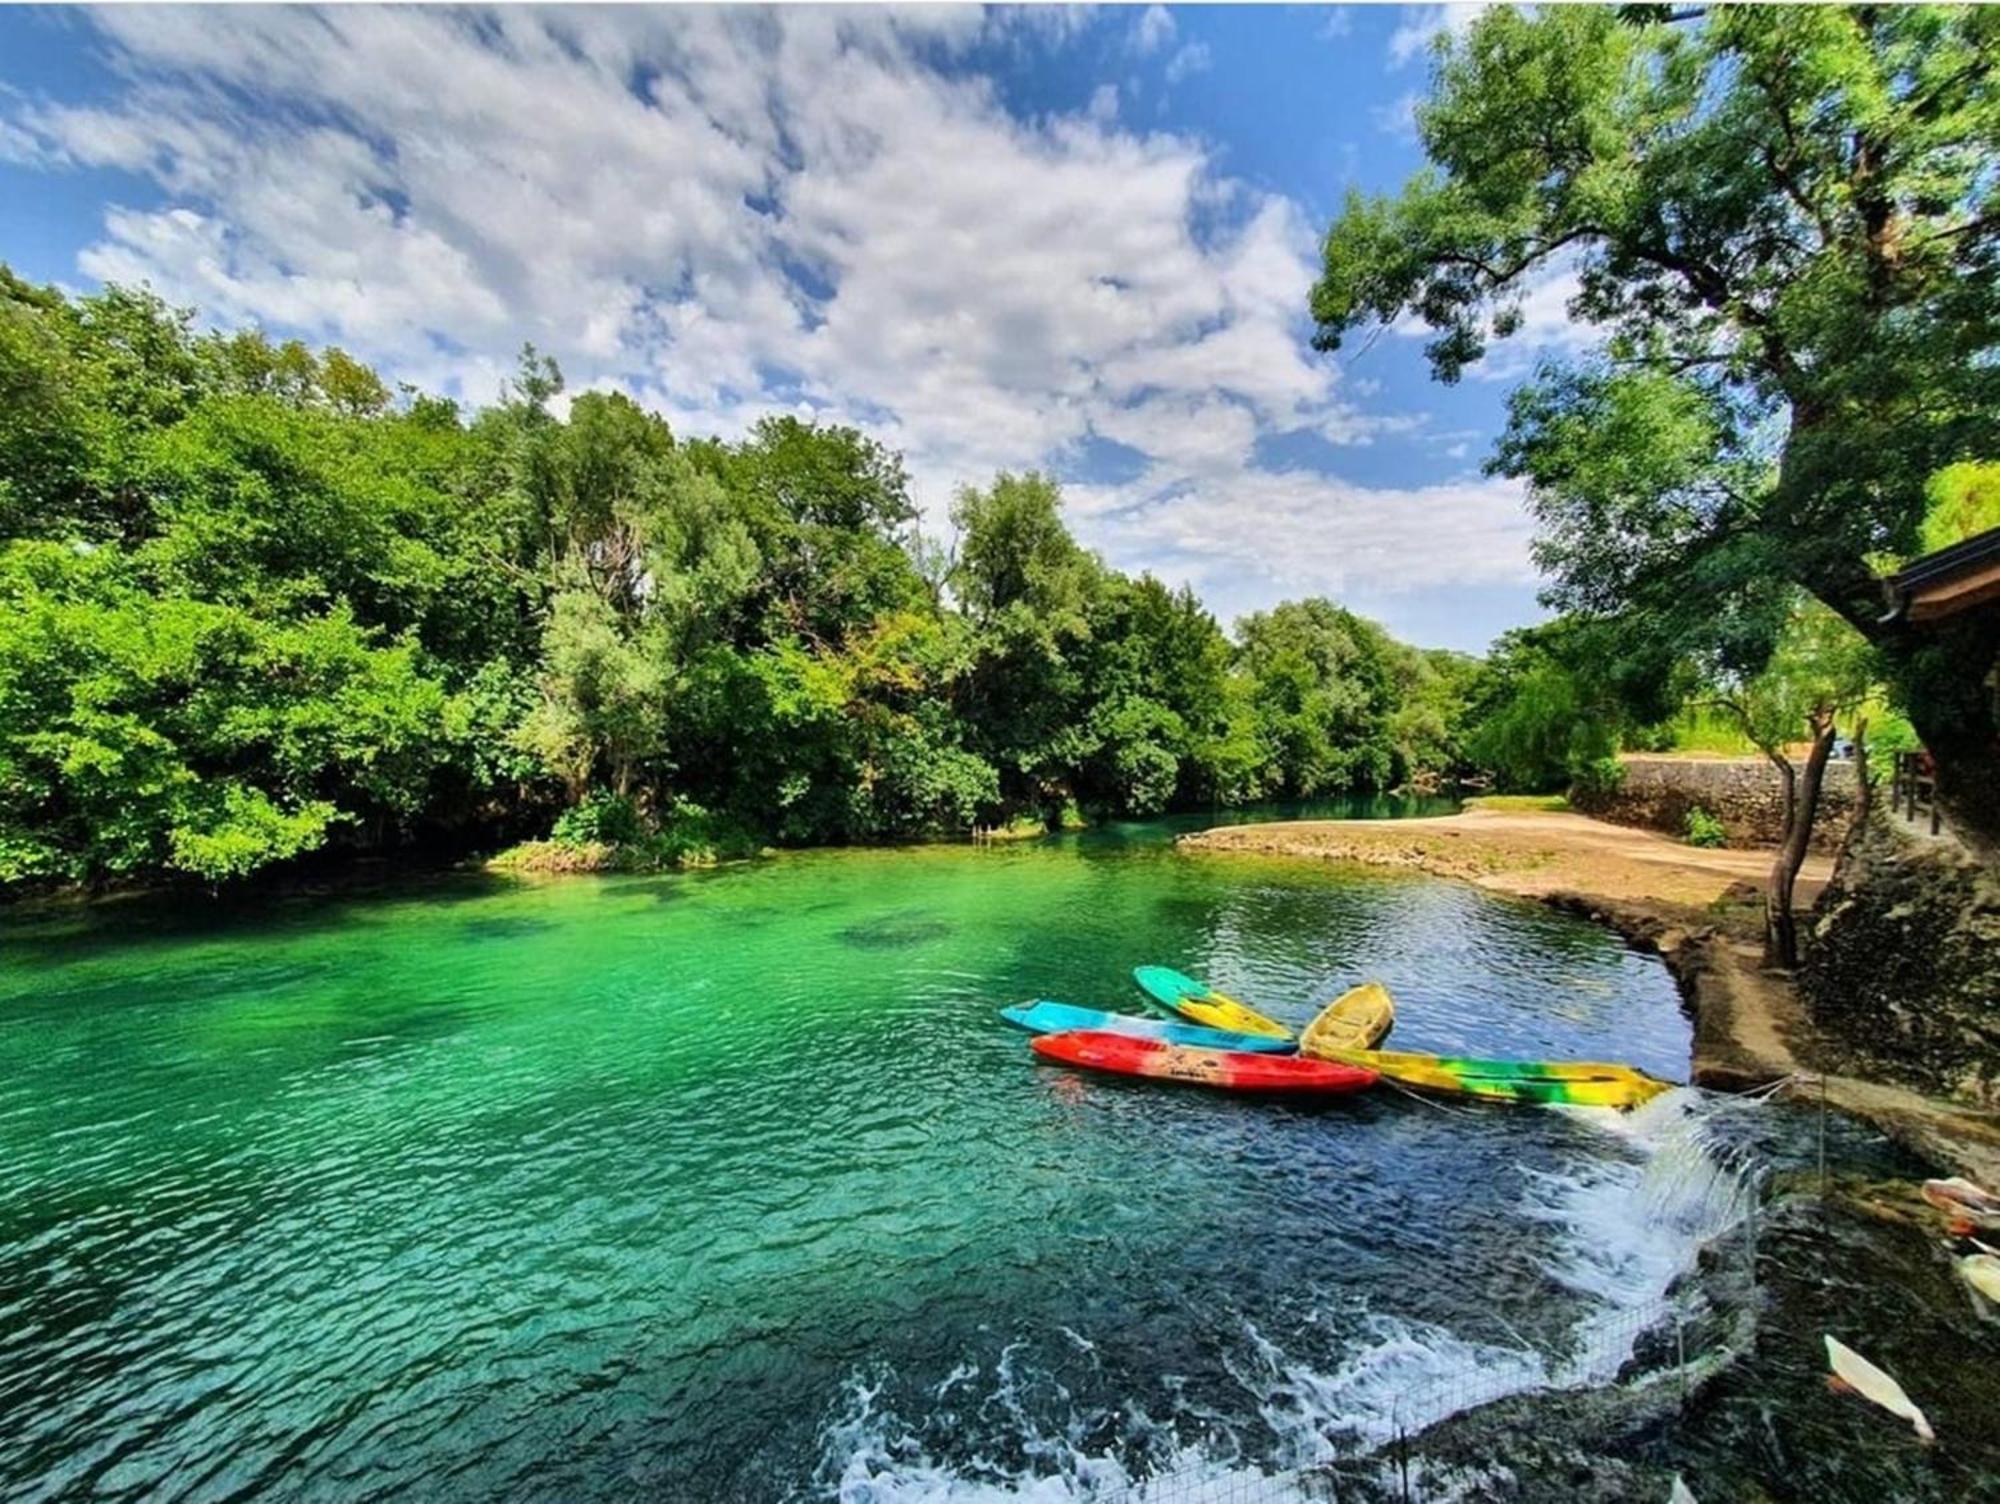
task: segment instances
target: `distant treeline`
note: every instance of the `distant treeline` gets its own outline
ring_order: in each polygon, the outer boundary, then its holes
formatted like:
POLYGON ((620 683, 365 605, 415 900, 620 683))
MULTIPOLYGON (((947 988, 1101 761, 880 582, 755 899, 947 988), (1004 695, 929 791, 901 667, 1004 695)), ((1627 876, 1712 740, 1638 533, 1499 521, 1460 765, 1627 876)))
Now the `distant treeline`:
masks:
POLYGON ((561 374, 531 349, 499 404, 478 412, 383 380, 341 351, 195 330, 191 316, 129 289, 73 299, 0 271, 0 885, 95 883, 173 874, 232 879, 319 849, 468 848, 548 835, 668 862, 738 845, 878 841, 992 825, 1382 789, 1465 766, 1468 707, 1494 691, 1475 659, 1411 647, 1324 599, 1288 603, 1241 620, 1232 641, 1191 592, 1109 569, 1064 527, 1058 486, 1042 474, 1003 475, 957 496, 950 546, 921 533, 900 458, 852 429, 771 418, 740 443, 684 438, 624 396, 586 391, 560 407, 561 374))

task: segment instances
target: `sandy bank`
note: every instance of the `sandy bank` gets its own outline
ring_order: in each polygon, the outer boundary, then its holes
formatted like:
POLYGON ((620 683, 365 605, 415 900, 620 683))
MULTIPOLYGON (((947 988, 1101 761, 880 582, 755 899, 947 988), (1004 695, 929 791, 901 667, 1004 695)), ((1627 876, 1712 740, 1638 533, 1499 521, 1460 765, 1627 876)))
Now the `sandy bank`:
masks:
MULTIPOLYGON (((1563 893, 1591 895, 1601 900, 1657 906, 1682 913, 1707 910, 1741 883, 1761 884, 1768 875, 1772 856, 1766 851, 1694 848, 1645 830, 1605 823, 1569 812, 1502 811, 1473 808, 1453 816, 1390 821, 1349 820, 1289 822, 1223 827, 1181 837, 1183 849, 1252 852, 1406 868, 1469 880, 1496 891, 1537 898, 1563 893)), ((1801 876, 1801 900, 1810 902, 1831 873, 1830 860, 1810 858, 1801 876)))
MULTIPOLYGON (((1454 816, 1392 821, 1304 821, 1222 827, 1182 836, 1177 846, 1187 852, 1253 854, 1403 869, 1469 881, 1489 890, 1541 901, 1609 924, 1636 944, 1659 953, 1677 978, 1695 1020, 1690 1076, 1696 1085, 1738 1091, 1799 1077, 1789 1091, 1816 1100, 1821 1090, 1817 1034, 1789 979, 1761 969, 1761 896, 1773 857, 1769 851, 1694 848, 1650 832, 1565 812, 1472 809, 1454 816)), ((1823 1078, 1828 1105, 1868 1118, 1916 1152, 1989 1184, 2000 1183, 2000 1118, 1881 1082, 1834 1074, 1823 1078)), ((1800 874, 1799 900, 1809 905, 1831 875, 1831 860, 1813 856, 1800 874)))

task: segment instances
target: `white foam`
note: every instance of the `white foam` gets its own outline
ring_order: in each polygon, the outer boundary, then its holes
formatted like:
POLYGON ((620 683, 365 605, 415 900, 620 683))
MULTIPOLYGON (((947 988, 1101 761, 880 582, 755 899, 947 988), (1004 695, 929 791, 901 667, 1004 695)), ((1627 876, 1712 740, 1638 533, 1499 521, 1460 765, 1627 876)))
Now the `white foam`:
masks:
MULTIPOLYGON (((1638 1337, 1663 1315, 1668 1288, 1691 1267, 1702 1245, 1742 1220, 1756 1195, 1752 1177, 1714 1142, 1700 1095, 1680 1088, 1629 1114, 1576 1113, 1622 1140, 1629 1157, 1595 1158, 1560 1171, 1529 1172, 1523 1214, 1556 1232, 1548 1274, 1586 1305, 1562 1353, 1469 1341, 1442 1327, 1380 1312, 1366 1318, 1365 1337, 1330 1373, 1301 1360, 1245 1319, 1246 1350, 1227 1360, 1227 1369, 1277 1443, 1255 1463, 1237 1454, 1228 1415, 1179 1395, 1167 1423, 1128 1405, 1119 1427, 1143 1468, 1085 1449, 1085 1434, 1103 1435, 1103 1417, 1077 1414, 1066 1389, 1039 1375, 1071 1412, 1053 1430, 1024 1404, 1019 1346, 1004 1351, 980 1415, 1001 1420, 1007 1450, 1025 1460, 1009 1468, 983 1457, 948 1466, 930 1457, 916 1429, 876 1404, 881 1387, 854 1382, 847 1411, 822 1436, 821 1492, 849 1504, 1064 1504, 1088 1499, 1153 1504, 1225 1500, 1275 1504, 1308 1497, 1290 1478, 1297 1470, 1369 1451, 1460 1411, 1518 1393, 1607 1382, 1631 1355, 1638 1337), (1201 1425, 1224 1452, 1182 1446, 1175 1439, 1172 1420, 1201 1425)), ((962 1364, 936 1391, 939 1395, 977 1379, 977 1366, 962 1364)), ((1094 1352, 1082 1334, 1065 1331, 1081 1352, 1094 1352)))
MULTIPOLYGON (((1056 1504, 1116 1500, 1123 1504, 1287 1504, 1306 1499, 1283 1475, 1214 1458, 1194 1449, 1172 1445, 1158 1465, 1135 1477, 1117 1458, 1087 1452, 1076 1442, 1085 1418, 1076 1415, 1056 1434, 1036 1425, 1020 1407, 1014 1374, 1015 1350, 1009 1349, 989 1405, 1006 1415, 1026 1461, 1011 1468, 984 1457, 947 1465, 930 1456, 915 1431, 891 1411, 878 1406, 882 1385, 851 1382, 847 1410, 822 1433, 822 1457, 835 1466, 821 1470, 820 1488, 842 1504, 1056 1504)), ((1142 1439, 1165 1432, 1141 1412, 1128 1412, 1129 1432, 1142 1439)))

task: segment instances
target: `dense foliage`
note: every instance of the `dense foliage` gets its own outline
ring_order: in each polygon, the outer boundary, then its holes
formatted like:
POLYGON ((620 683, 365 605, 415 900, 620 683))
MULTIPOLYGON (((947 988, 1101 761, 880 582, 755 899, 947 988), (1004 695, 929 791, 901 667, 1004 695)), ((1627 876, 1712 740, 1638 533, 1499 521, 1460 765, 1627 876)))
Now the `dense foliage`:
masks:
POLYGON ((196 332, 190 317, 126 289, 71 299, 0 272, 0 884, 98 882, 171 873, 231 879, 311 851, 554 836, 557 846, 669 862, 739 845, 892 839, 1008 821, 1379 789, 1457 765, 1472 660, 1401 646, 1373 624, 1320 600, 1252 616, 1233 644, 1192 593, 1113 571, 1074 541, 1049 478, 1006 474, 957 498, 954 550, 922 536, 900 459, 856 431, 774 417, 738 443, 686 439, 621 395, 563 392, 560 372, 530 350, 502 403, 474 415, 416 391, 395 392, 343 351, 196 332))
POLYGON ((1519 324, 1526 291, 1564 273, 1577 278, 1571 311, 1600 325, 1606 343, 1593 357, 1548 364, 1512 395, 1510 425, 1493 467, 1528 481, 1556 605, 1597 618, 1643 618, 1647 631, 1747 676, 1771 653, 1801 588, 1865 637, 1938 762, 1940 797, 1973 829, 2000 836, 2000 748, 1987 676, 2000 652, 2000 619, 1984 612, 1917 627, 1888 613, 1877 562, 1907 557, 1983 514, 1965 471, 1934 525, 1938 473, 2000 457, 2000 11, 1988 6, 1732 6, 1685 11, 1662 6, 1497 8, 1437 49, 1431 92, 1416 114, 1429 166, 1392 198, 1352 197, 1329 233, 1311 308, 1327 348, 1359 326, 1416 316, 1436 332, 1428 351, 1437 376, 1452 381, 1519 324))

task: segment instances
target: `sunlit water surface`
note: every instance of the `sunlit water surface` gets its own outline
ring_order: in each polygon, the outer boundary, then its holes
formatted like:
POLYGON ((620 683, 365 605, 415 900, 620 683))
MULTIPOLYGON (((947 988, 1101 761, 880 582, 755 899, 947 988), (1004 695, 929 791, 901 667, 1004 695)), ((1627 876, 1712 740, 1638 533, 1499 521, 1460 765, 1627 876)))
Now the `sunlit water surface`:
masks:
POLYGON ((803 854, 698 875, 532 883, 454 877, 400 892, 192 913, 133 906, 0 927, 0 1497, 683 1498, 696 1499, 1067 1497, 1170 1466, 1257 1477, 1385 1426, 1397 1395, 1470 1367, 1553 1367, 1594 1319, 1657 1295, 1689 1249, 1638 1207, 1645 1136, 1574 1112, 1496 1107, 1449 1110, 1390 1092, 1308 1106, 1084 1076, 1037 1062, 995 1009, 1034 996, 1139 1009, 1132 964, 1179 965, 1299 1025, 1334 991, 1372 975, 1397 993, 1404 1047, 1617 1058, 1683 1077, 1688 1029, 1664 969, 1593 926, 1451 883, 1175 853, 1158 826, 1039 844, 803 854))

